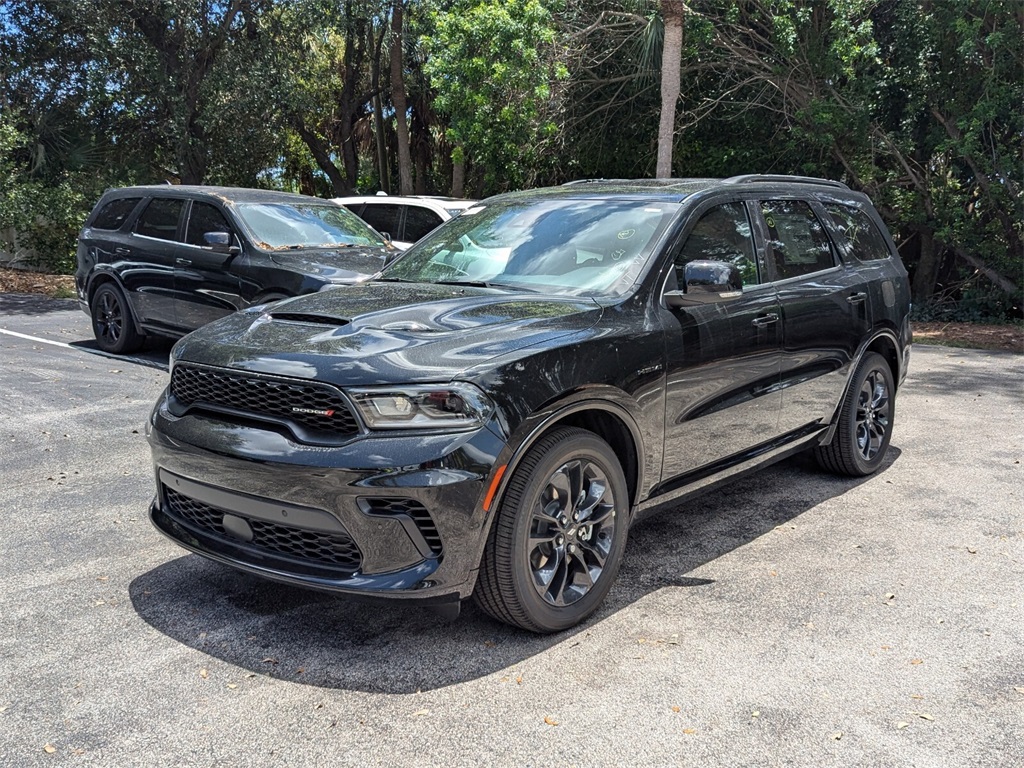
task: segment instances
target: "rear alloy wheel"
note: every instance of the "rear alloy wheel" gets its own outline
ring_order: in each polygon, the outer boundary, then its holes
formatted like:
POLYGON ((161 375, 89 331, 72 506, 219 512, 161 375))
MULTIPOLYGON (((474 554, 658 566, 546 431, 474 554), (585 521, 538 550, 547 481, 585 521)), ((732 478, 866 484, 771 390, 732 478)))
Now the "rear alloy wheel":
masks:
POLYGON ((126 300, 118 287, 111 283, 105 283, 98 288, 93 295, 90 306, 93 330, 99 347, 106 352, 121 354, 133 352, 140 348, 145 337, 137 331, 126 300))
POLYGON ((887 361, 877 353, 869 352, 864 356, 849 386, 843 403, 838 425, 829 444, 816 448, 815 455, 820 465, 829 471, 847 476, 865 476, 874 473, 882 463, 891 439, 895 410, 895 389, 893 375, 887 361))
POLYGON ((540 440, 525 456, 511 479, 491 530, 475 595, 478 605, 494 618, 532 631, 544 633, 560 631, 580 623, 597 609, 615 580, 624 551, 629 521, 628 492, 620 463, 607 443, 591 432, 574 428, 560 428, 540 440))

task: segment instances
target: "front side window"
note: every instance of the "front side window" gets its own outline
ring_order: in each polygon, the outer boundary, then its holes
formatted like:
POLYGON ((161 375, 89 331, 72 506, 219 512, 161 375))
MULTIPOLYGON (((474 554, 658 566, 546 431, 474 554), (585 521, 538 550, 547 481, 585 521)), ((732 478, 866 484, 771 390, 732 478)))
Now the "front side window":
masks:
POLYGON ((136 223, 135 230, 136 234, 159 239, 173 241, 177 239, 177 232, 179 219, 184 203, 183 199, 168 199, 156 198, 151 201, 136 223))
POLYGON ((807 202, 798 200, 770 200, 761 202, 761 211, 768 236, 770 254, 774 261, 777 278, 781 280, 818 272, 836 266, 830 240, 822 225, 807 202))
POLYGON ((237 214, 250 230, 257 245, 265 250, 358 246, 374 246, 385 247, 383 241, 358 217, 342 205, 307 203, 244 203, 236 205, 237 214))
POLYGON ((733 202, 714 207, 702 215, 690 233, 675 261, 677 279, 680 286, 685 285, 684 272, 687 263, 697 260, 707 260, 724 262, 736 267, 742 279, 743 285, 755 285, 760 282, 750 221, 743 202, 733 202))
POLYGON ((208 203, 194 202, 190 213, 186 236, 186 242, 192 245, 205 246, 203 236, 210 232, 225 232, 232 233, 231 229, 222 213, 214 206, 208 203))
POLYGON ((112 231, 119 229, 140 201, 142 197, 131 197, 112 200, 104 205, 98 213, 92 225, 93 228, 112 231))
POLYGON ((654 246, 679 209, 678 203, 601 200, 552 199, 504 202, 473 208, 437 229, 416 244, 382 274, 384 280, 454 284, 482 284, 563 295, 619 296, 631 287, 648 263, 654 246))
POLYGON ((835 225, 852 246, 854 255, 861 260, 876 260, 892 258, 885 239, 869 215, 861 209, 841 204, 829 204, 825 207, 835 225))
POLYGON ((441 216, 427 209, 414 206, 407 206, 406 213, 405 228, 404 232, 405 240, 415 242, 423 237, 442 223, 441 216))
POLYGON ((385 204, 367 203, 361 214, 362 219, 379 232, 384 233, 393 238, 399 237, 399 219, 402 207, 394 204, 385 204))

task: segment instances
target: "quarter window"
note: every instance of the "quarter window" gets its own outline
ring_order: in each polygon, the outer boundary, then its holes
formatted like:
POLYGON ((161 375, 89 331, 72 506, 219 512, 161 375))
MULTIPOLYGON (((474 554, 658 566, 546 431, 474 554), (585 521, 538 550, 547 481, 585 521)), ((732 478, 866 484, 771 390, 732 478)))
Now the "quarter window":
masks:
POLYGON ((870 217, 863 210, 850 206, 835 204, 830 204, 825 207, 835 225, 851 245, 855 256, 862 260, 876 260, 892 258, 887 242, 870 217))
POLYGON ((750 222, 743 202, 733 202, 714 207, 702 215, 689 235, 675 261, 677 279, 680 286, 685 285, 684 270, 687 263, 697 260, 709 260, 729 263, 738 269, 744 285, 755 285, 760 283, 750 222))
POLYGON ((836 264, 829 238, 822 225, 807 202, 796 200, 776 200, 761 202, 761 211, 768 235, 769 247, 774 263, 778 279, 792 278, 831 268, 836 264))
POLYGON ((104 205, 97 215, 92 225, 93 228, 112 231, 120 228, 142 198, 138 197, 113 200, 104 205))
POLYGON ((178 224, 184 201, 180 199, 158 199, 151 201, 137 222, 135 230, 136 234, 166 240, 176 240, 178 224))
POLYGON ((231 233, 231 229, 223 215, 216 207, 208 203, 194 202, 191 209, 187 231, 186 242, 193 245, 201 246, 205 245, 203 237, 207 232, 226 232, 231 233))

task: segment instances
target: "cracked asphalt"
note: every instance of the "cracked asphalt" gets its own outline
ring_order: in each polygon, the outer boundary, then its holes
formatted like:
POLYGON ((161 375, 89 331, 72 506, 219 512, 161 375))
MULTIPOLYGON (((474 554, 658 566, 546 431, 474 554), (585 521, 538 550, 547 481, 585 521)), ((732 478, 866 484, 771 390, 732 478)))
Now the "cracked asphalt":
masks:
POLYGON ((96 354, 86 317, 73 302, 0 294, 0 765, 370 766, 374 765, 791 766, 1019 766, 1024 758, 1024 356, 915 345, 909 378, 897 399, 897 421, 888 464, 869 480, 836 480, 800 456, 634 527, 617 584, 599 614, 577 630, 541 638, 495 623, 469 606, 455 622, 414 607, 368 604, 264 582, 188 554, 157 534, 145 516, 154 486, 143 424, 166 379, 167 343, 125 360, 96 354))

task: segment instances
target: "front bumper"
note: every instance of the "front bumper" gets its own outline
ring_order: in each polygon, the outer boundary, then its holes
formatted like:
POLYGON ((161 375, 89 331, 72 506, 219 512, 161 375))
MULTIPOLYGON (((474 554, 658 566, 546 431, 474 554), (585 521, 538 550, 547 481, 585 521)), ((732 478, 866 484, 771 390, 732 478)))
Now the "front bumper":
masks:
POLYGON ((506 443, 488 428, 457 434, 363 437, 341 446, 309 446, 265 428, 222 421, 211 415, 172 416, 162 401, 152 413, 150 436, 158 491, 149 511, 153 526, 181 546, 209 558, 270 579, 322 590, 353 594, 441 602, 464 599, 472 593, 490 519, 482 505, 498 457, 506 443))

